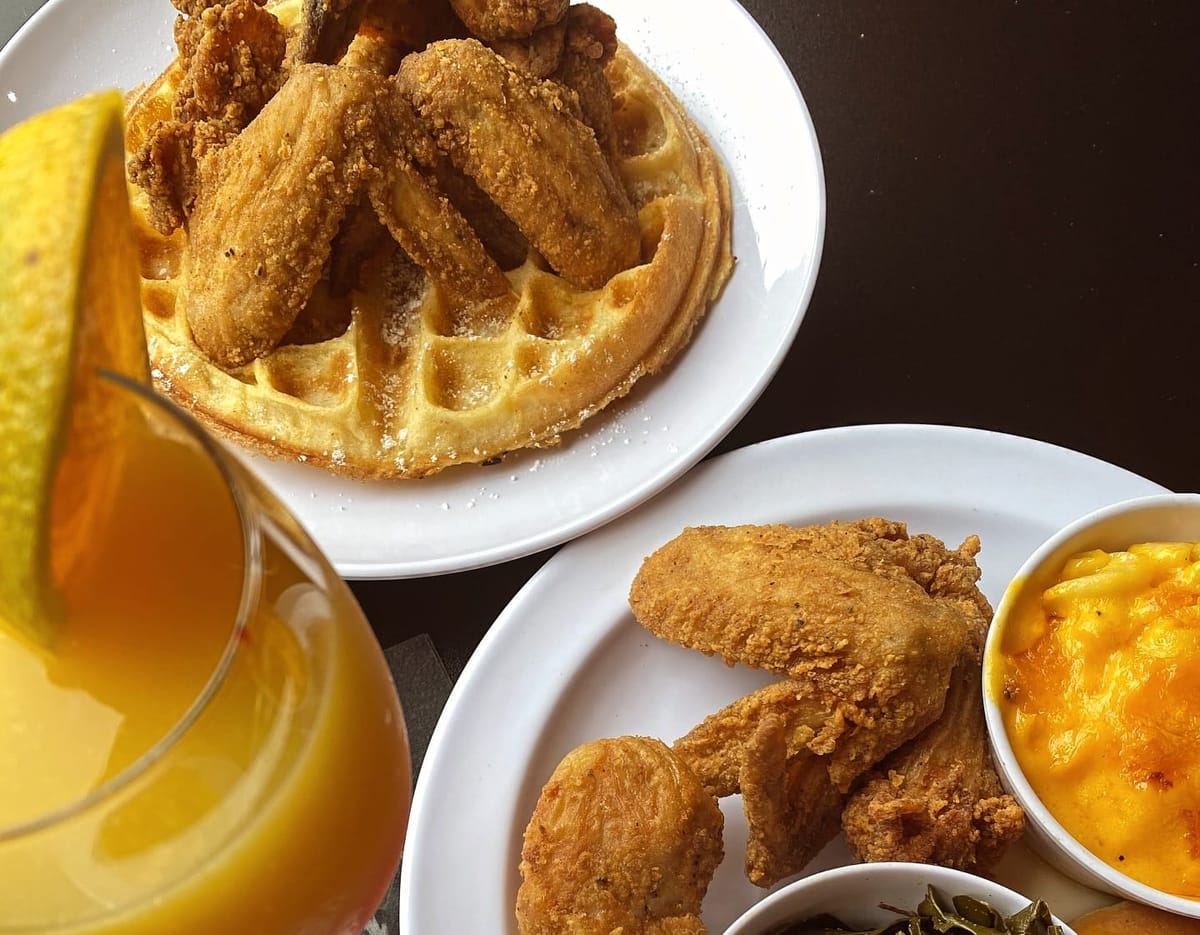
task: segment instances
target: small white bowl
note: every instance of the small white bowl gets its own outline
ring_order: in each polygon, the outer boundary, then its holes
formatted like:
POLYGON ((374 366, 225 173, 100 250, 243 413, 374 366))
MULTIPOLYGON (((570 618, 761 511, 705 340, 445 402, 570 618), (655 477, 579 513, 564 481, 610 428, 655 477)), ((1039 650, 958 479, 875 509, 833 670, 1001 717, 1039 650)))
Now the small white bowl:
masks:
POLYGON ((1043 543, 1024 563, 997 606, 985 646, 983 669, 984 710, 993 759, 1002 783, 1026 811, 1026 841, 1051 864, 1069 876, 1093 888, 1193 918, 1200 918, 1200 901, 1170 894, 1130 878, 1092 853, 1067 832, 1043 804, 1024 775, 1007 736, 1000 708, 993 696, 993 669, 1009 614, 1027 587, 1034 587, 1049 574, 1056 575, 1068 557, 1080 551, 1099 548, 1108 551, 1124 550, 1134 543, 1150 541, 1200 541, 1200 494, 1163 494, 1126 501, 1097 510, 1068 525, 1043 543))
MULTIPOLYGON (((898 913, 880 906, 884 904, 906 911, 915 910, 932 884, 941 905, 948 905, 952 896, 967 895, 985 901, 1004 916, 1011 915, 1025 908, 1038 897, 1036 893, 1027 897, 990 880, 961 871, 933 865, 899 862, 879 862, 844 866, 811 875, 781 888, 751 907, 726 930, 725 935, 770 935, 786 924, 800 922, 815 915, 828 913, 854 929, 874 929, 898 917, 898 913)), ((1065 935, 1075 935, 1071 929, 1055 917, 1065 935)))

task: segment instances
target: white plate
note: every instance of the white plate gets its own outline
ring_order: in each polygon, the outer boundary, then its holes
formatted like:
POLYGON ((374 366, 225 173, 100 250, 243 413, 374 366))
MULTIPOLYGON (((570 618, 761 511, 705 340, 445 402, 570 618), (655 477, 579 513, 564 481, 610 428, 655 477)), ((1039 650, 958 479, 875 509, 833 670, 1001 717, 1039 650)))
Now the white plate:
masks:
MULTIPOLYGON (((732 452, 700 466, 667 492, 633 513, 563 548, 527 583, 490 629, 461 676, 433 735, 416 790, 400 883, 400 931, 413 935, 461 932, 516 933, 513 914, 522 834, 542 786, 563 754, 580 743, 605 736, 644 734, 672 741, 718 708, 770 678, 653 638, 634 622, 625 598, 642 558, 690 525, 783 522, 802 524, 877 515, 908 522, 911 532, 930 532, 953 546, 974 532, 981 536, 982 587, 993 604, 1022 560, 1059 526, 1103 504, 1164 490, 1146 479, 1079 453, 1016 437, 966 429, 896 425, 835 429, 784 438, 732 452)), ((704 902, 704 919, 715 934, 763 894, 741 874, 746 829, 737 798, 724 799, 726 856, 704 902)), ((1066 880, 1021 847, 1008 854, 997 875, 1001 882, 1032 897, 1042 895, 1063 918, 1111 900, 1066 880)), ((850 860, 841 839, 828 846, 807 872, 850 860)))
MULTIPOLYGON (((740 419, 776 372, 798 329, 815 281, 824 231, 824 182, 811 119, 790 72, 765 35, 734 0, 600 0, 617 19, 622 40, 664 77, 717 145, 731 171, 734 202, 734 248, 738 261, 733 278, 681 357, 660 377, 640 382, 631 396, 588 422, 558 449, 522 454, 494 467, 458 467, 424 481, 392 483, 359 483, 337 479, 309 466, 252 459, 256 468, 308 528, 345 577, 404 577, 457 571, 508 560, 556 545, 618 516, 661 490, 703 457, 740 419)), ((0 53, 0 128, 86 91, 113 85, 126 88, 151 79, 173 55, 171 26, 175 11, 167 0, 50 0, 0 53)))

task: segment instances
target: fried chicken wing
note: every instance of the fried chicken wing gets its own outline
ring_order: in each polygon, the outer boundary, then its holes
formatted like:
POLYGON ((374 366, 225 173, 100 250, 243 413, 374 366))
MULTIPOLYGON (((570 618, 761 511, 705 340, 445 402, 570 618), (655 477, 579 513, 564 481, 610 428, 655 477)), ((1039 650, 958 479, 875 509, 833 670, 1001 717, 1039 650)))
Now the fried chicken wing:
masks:
POLYGON ((455 13, 475 36, 485 40, 520 38, 527 37, 541 27, 559 22, 566 12, 570 0, 449 0, 455 13))
POLYGON ((703 898, 722 855, 723 816, 714 799, 707 794, 685 764, 660 741, 643 737, 622 737, 586 743, 567 754, 544 787, 525 833, 520 870, 522 879, 517 898, 516 915, 521 935, 700 935, 707 931, 698 917, 703 898))
POLYGON ((596 288, 640 260, 640 237, 635 213, 621 183, 614 176, 590 129, 572 114, 572 106, 561 87, 523 73, 476 40, 444 40, 404 59, 398 74, 400 85, 429 125, 441 150, 491 197, 561 276, 584 289, 596 288))
POLYGON ((796 756, 790 752, 789 729, 783 718, 773 711, 766 714, 752 730, 741 764, 739 782, 748 829, 745 869, 748 879, 757 886, 767 887, 803 869, 838 832, 845 794, 837 790, 829 778, 824 758, 802 752, 796 756))
POLYGON ((386 93, 386 82, 371 73, 314 64, 300 67, 245 131, 202 163, 200 191, 189 225, 185 264, 205 271, 192 278, 185 298, 187 319, 198 344, 218 364, 228 367, 240 366, 272 349, 293 324, 320 275, 333 238, 350 203, 378 172, 382 160, 376 128, 379 98, 386 93))
POLYGON ((848 800, 841 822, 850 851, 861 861, 910 861, 932 863, 975 872, 986 872, 1024 832, 1024 811, 1002 788, 990 757, 980 697, 981 673, 979 663, 965 658, 954 674, 942 716, 931 727, 882 762, 848 800))
POLYGON ((465 217, 434 181, 440 158, 425 127, 392 81, 380 110, 379 128, 391 157, 384 165, 383 175, 370 186, 370 198, 380 218, 407 253, 439 285, 462 314, 480 313, 503 321, 514 306, 510 283, 465 217))
MULTIPOLYGON (((955 605, 935 600, 911 579, 884 577, 845 562, 806 552, 789 527, 692 527, 645 559, 630 590, 630 605, 639 623, 661 638, 770 672, 803 684, 813 712, 826 711, 825 739, 834 741, 829 772, 836 786, 844 792, 859 774, 932 721, 940 712, 951 670, 965 641, 967 623, 955 605)), ((722 730, 736 738, 734 717, 722 730)))
POLYGON ((356 35, 367 9, 368 0, 303 0, 299 20, 290 55, 294 64, 314 63, 333 64, 338 62, 356 35))
POLYGON ((273 15, 252 0, 235 0, 215 6, 202 2, 176 4, 189 16, 176 19, 175 34, 183 76, 173 101, 171 119, 156 123, 128 163, 130 179, 149 193, 151 223, 165 235, 184 225, 195 203, 200 184, 198 162, 210 152, 221 147, 247 126, 279 89, 285 78, 286 31, 273 15))
POLYGON ((971 621, 967 643, 952 676, 943 713, 935 723, 872 770, 848 801, 841 820, 849 848, 862 861, 899 860, 933 863, 971 871, 987 871, 1024 831, 1024 811, 1002 788, 989 752, 981 695, 983 645, 990 620, 990 606, 975 584, 980 574, 973 560, 980 544, 974 537, 930 575, 930 590, 958 600, 971 621))
POLYGON ((431 42, 448 38, 463 38, 467 35, 464 26, 454 14, 447 0, 370 0, 341 64, 359 67, 369 67, 383 74, 393 74, 405 54, 422 49, 431 42))

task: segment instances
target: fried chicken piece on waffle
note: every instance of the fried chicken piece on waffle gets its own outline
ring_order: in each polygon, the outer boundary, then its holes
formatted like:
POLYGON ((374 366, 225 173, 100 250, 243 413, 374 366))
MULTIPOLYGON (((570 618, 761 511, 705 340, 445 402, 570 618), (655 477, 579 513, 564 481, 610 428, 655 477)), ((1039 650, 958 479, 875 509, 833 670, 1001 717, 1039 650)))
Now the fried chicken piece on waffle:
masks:
POLYGON ((209 152, 222 146, 247 126, 283 83, 286 32, 275 17, 253 0, 232 0, 224 4, 213 4, 200 0, 176 0, 176 6, 188 16, 176 18, 175 37, 185 75, 176 92, 171 119, 156 123, 131 159, 128 167, 130 179, 149 193, 149 220, 165 235, 184 225, 193 208, 201 184, 198 162, 209 152))
POLYGON ((722 856, 723 816, 714 798, 707 794, 683 761, 659 740, 643 737, 620 737, 587 743, 567 753, 545 785, 524 834, 516 915, 521 935, 609 935, 615 931, 627 935, 702 935, 707 931, 699 918, 701 903, 722 856))
POLYGON ((378 215, 407 254, 440 286, 451 304, 469 309, 479 305, 481 317, 503 317, 514 308, 511 285, 468 221, 436 183, 436 167, 442 160, 427 129, 393 79, 389 81, 380 123, 388 156, 381 181, 370 188, 371 201, 378 215))
POLYGON ((450 0, 453 10, 473 35, 485 40, 525 38, 529 36, 542 27, 559 22, 566 12, 570 0, 450 0))
POLYGON ((393 74, 406 54, 420 50, 433 41, 449 38, 463 38, 467 35, 464 26, 454 14, 447 0, 369 0, 357 29, 340 63, 358 67, 369 67, 383 74, 393 74))
POLYGON ((405 58, 398 73, 399 84, 430 127, 440 149, 506 213, 557 273, 582 289, 600 288, 615 274, 636 264, 640 258, 640 237, 636 214, 621 182, 615 178, 590 129, 574 115, 561 87, 526 75, 476 40, 444 40, 405 58))
POLYGON ((583 121, 594 131, 599 146, 613 166, 617 159, 617 138, 613 114, 613 93, 604 69, 617 47, 616 24, 611 16, 591 4, 580 3, 570 6, 567 17, 565 48, 555 79, 576 93, 583 121))
POLYGON ((320 277, 332 240, 352 200, 378 175, 381 156, 375 116, 386 85, 371 73, 313 64, 301 66, 251 125, 224 148, 202 162, 200 191, 189 224, 184 268, 204 271, 190 278, 185 300, 188 321, 197 343, 218 364, 233 368, 269 352, 291 327, 320 277))
POLYGON ((509 297, 509 284, 464 220, 414 165, 410 151, 433 148, 391 81, 365 69, 310 64, 297 67, 289 80, 245 131, 202 163, 200 192, 190 221, 184 266, 204 270, 204 275, 190 278, 186 299, 187 319, 198 345, 219 365, 235 368, 269 352, 291 328, 320 277, 334 237, 349 206, 362 191, 370 191, 372 205, 401 246, 455 298, 470 302, 509 297))

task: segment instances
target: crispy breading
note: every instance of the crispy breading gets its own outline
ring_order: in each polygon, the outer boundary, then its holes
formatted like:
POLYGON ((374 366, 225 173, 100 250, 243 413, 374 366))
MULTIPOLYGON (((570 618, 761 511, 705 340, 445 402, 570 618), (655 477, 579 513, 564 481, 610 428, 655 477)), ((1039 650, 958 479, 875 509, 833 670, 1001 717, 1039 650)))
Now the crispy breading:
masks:
MULTIPOLYGON (((735 700, 720 710, 709 715, 699 724, 673 744, 673 748, 689 765, 709 792, 719 798, 739 793, 742 766, 751 737, 758 724, 767 716, 773 716, 780 722, 788 758, 793 757, 807 750, 820 731, 825 742, 837 730, 837 723, 826 708, 815 698, 811 683, 788 680, 775 682, 735 700)), ((828 747, 822 743, 823 752, 828 752, 828 747)))
MULTIPOLYGON (((841 820, 847 843, 857 858, 864 861, 899 860, 931 863, 985 873, 1024 832, 1024 811, 1001 786, 989 750, 981 696, 983 647, 991 616, 990 606, 976 585, 980 572, 973 559, 979 548, 978 538, 970 537, 956 553, 946 553, 944 562, 922 573, 931 592, 959 602, 970 622, 968 639, 951 679, 943 713, 934 724, 870 771, 848 801, 841 820)), ((936 548, 926 544, 925 559, 937 555, 936 548)), ((913 566, 928 566, 924 560, 913 566)))
POLYGON ((967 622, 955 605, 931 598, 920 585, 903 575, 884 576, 805 550, 790 526, 692 527, 645 559, 630 590, 630 605, 638 621, 656 636, 721 657, 730 665, 740 662, 804 684, 815 706, 824 710, 837 739, 829 768, 834 782, 843 791, 866 769, 932 721, 940 712, 951 670, 966 639, 967 622))
POLYGON ((175 38, 184 74, 173 100, 171 118, 154 125, 128 164, 130 180, 147 191, 150 199, 149 216, 154 227, 166 235, 185 224, 192 211, 201 184, 198 163, 210 153, 222 147, 250 123, 283 84, 286 32, 275 17, 253 0, 231 0, 215 7, 203 2, 177 3, 190 16, 176 19, 175 38))
POLYGON ((474 36, 485 40, 526 38, 542 27, 559 22, 566 12, 570 0, 450 0, 453 10, 474 36))
POLYGON ((977 660, 965 657, 953 676, 942 716, 929 728, 868 773, 862 785, 850 796, 842 815, 842 826, 850 851, 861 861, 911 861, 937 864, 975 872, 987 872, 1024 831, 1024 811, 1002 788, 991 761, 981 703, 981 670, 977 660))
POLYGON ((381 163, 384 170, 382 178, 370 188, 370 195, 377 214, 403 249, 442 289, 449 300, 465 314, 471 314, 475 305, 484 306, 482 313, 505 321, 515 304, 509 281, 466 219, 436 183, 436 165, 441 161, 430 135, 393 79, 380 107, 380 130, 389 159, 381 163))
POLYGON ((565 18, 558 22, 539 29, 527 37, 516 39, 500 39, 488 41, 487 45, 520 70, 539 78, 548 78, 558 70, 565 46, 566 28, 567 22, 565 18))
POLYGON ((767 887, 803 869, 838 832, 845 794, 837 790, 829 778, 825 758, 806 752, 794 755, 789 752, 788 727, 778 713, 771 711, 758 722, 751 734, 740 769, 739 783, 749 832, 745 860, 745 874, 756 886, 767 887))
POLYGON ((431 129, 440 149, 487 193, 562 277, 585 289, 602 287, 613 275, 638 263, 641 249, 637 217, 622 184, 614 176, 590 129, 572 113, 572 103, 558 85, 525 74, 474 39, 433 42, 424 52, 406 56, 397 75, 400 85, 431 129))
POLYGON ((722 856, 723 814, 682 760, 659 740, 645 737, 620 737, 587 743, 566 754, 544 787, 524 835, 516 910, 521 935, 659 935, 707 932, 699 918, 701 903, 722 856))
POLYGON ((384 81, 369 73, 308 64, 296 70, 289 82, 245 131, 202 163, 200 192, 190 220, 185 265, 205 272, 191 278, 185 310, 196 341, 213 360, 224 366, 239 366, 271 350, 292 326, 321 273, 332 240, 349 204, 379 170, 378 139, 375 129, 376 98, 384 92, 384 81))

